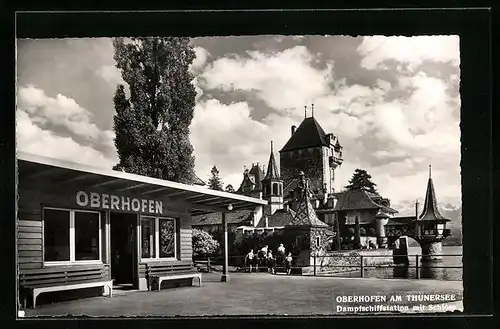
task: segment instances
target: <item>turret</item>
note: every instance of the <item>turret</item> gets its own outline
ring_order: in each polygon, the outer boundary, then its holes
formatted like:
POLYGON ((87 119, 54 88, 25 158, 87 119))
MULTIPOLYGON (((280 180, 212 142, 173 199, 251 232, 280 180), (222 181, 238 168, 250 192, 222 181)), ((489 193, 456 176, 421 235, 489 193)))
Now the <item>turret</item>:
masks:
POLYGON ((265 178, 262 180, 263 198, 268 200, 268 205, 265 210, 265 214, 272 215, 277 210, 283 208, 283 182, 280 178, 274 155, 273 150, 273 143, 271 140, 271 150, 265 178))

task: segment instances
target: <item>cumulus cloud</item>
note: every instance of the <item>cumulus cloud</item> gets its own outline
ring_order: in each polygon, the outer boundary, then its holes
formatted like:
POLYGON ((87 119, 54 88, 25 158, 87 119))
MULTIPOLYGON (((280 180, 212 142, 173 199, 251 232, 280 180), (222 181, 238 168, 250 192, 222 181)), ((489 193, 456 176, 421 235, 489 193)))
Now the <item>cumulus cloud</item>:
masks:
MULTIPOLYGON (((447 197, 460 199, 460 190, 454 182, 460 182, 459 161, 460 134, 458 119, 452 116, 457 107, 456 98, 449 94, 450 82, 417 71, 398 76, 398 85, 394 85, 380 78, 375 85, 348 85, 345 80, 336 79, 333 63, 325 69, 314 68, 315 56, 302 45, 282 51, 269 54, 253 51, 246 56, 234 56, 217 59, 203 71, 199 78, 200 87, 206 91, 221 90, 226 93, 241 91, 258 98, 277 111, 268 115, 261 121, 266 128, 265 140, 273 139, 279 149, 290 137, 290 126, 299 124, 304 116, 304 108, 298 104, 315 103, 314 115, 326 131, 338 135, 344 147, 345 162, 337 171, 337 189, 346 186, 355 168, 365 168, 370 172, 379 185, 381 192, 396 200, 414 199, 425 193, 427 166, 431 157, 435 168, 436 181, 443 180, 443 185, 454 186, 446 190, 447 197), (415 185, 418 180, 424 187, 420 189, 406 188, 415 185), (388 93, 394 93, 392 100, 388 100, 388 93), (445 174, 446 169, 451 169, 452 174, 445 174)), ((358 50, 369 49, 362 64, 374 67, 388 59, 398 60, 416 65, 425 60, 453 61, 459 49, 448 44, 453 50, 448 56, 437 57, 447 51, 440 51, 412 53, 410 58, 402 52, 390 56, 375 52, 402 42, 404 47, 406 41, 388 39, 376 47, 366 44, 371 41, 365 39, 358 50)), ((243 150, 265 149, 266 142, 254 135, 240 144, 242 148, 233 152, 243 161, 244 157, 243 150)), ((260 158, 257 154, 247 153, 246 164, 263 159, 267 160, 267 155, 262 151, 260 158)), ((237 136, 245 136, 245 130, 224 131, 231 137, 230 145, 237 136)), ((205 120, 223 115, 232 123, 233 118, 215 111, 209 111, 205 120)), ((213 162, 217 158, 224 162, 225 155, 212 153, 213 162)), ((251 128, 253 121, 245 113, 245 125, 251 128)), ((430 40, 424 39, 415 41, 421 45, 430 40)), ((378 43, 382 39, 374 38, 378 43)), ((433 44, 440 41, 429 41, 433 44)), ((457 79, 450 83, 458 83, 457 79)), ((239 120, 235 120, 237 128, 239 120)))
POLYGON ((384 69, 384 63, 388 60, 394 60, 401 63, 409 64, 410 69, 415 67, 427 60, 437 62, 450 62, 457 67, 460 61, 459 54, 459 37, 455 35, 443 36, 415 36, 411 37, 395 36, 390 37, 382 36, 370 36, 364 37, 362 43, 358 46, 358 52, 363 58, 361 62, 361 66, 368 69, 384 69))
POLYGON ((114 148, 114 132, 107 130, 100 130, 93 121, 93 114, 80 106, 72 99, 60 94, 55 97, 48 97, 42 89, 30 87, 20 87, 18 91, 17 128, 16 127, 18 149, 30 153, 69 160, 107 168, 111 168, 116 162, 116 152, 114 148), (67 129, 66 137, 59 133, 55 131, 61 128, 67 129), (100 149, 108 150, 106 153, 100 149))
POLYGON ((120 70, 114 65, 104 65, 97 69, 96 73, 104 80, 111 85, 114 86, 118 84, 124 84, 124 82, 122 78, 120 70))
POLYGON ((247 103, 241 102, 225 105, 214 99, 196 104, 195 113, 190 129, 192 133, 190 138, 194 148, 196 157, 196 167, 198 175, 203 179, 209 176, 213 165, 217 166, 225 183, 235 186, 239 184, 244 165, 249 165, 248 161, 253 158, 257 161, 266 156, 266 149, 262 146, 267 144, 271 134, 269 127, 250 118, 251 110, 247 103))
POLYGON ((204 67, 210 55, 208 51, 202 47, 194 47, 195 55, 196 56, 192 63, 190 67, 191 72, 194 73, 200 72, 204 67))
POLYGON ((101 136, 102 132, 92 121, 93 114, 79 105, 76 101, 63 95, 59 94, 54 98, 47 96, 43 90, 32 86, 20 87, 18 91, 18 107, 41 122, 46 123, 67 128, 70 132, 89 140, 97 140, 101 136))
POLYGON ((16 114, 16 139, 17 150, 38 155, 70 161, 88 165, 111 169, 113 165, 117 163, 117 159, 116 154, 109 155, 99 151, 88 145, 83 145, 78 143, 70 137, 62 137, 49 130, 44 130, 34 123, 30 116, 26 111, 19 109, 16 114))
POLYGON ((248 51, 248 58, 236 55, 231 57, 223 57, 212 62, 200 76, 201 87, 205 89, 220 89, 225 92, 231 92, 240 90, 253 92, 270 107, 276 109, 282 109, 293 108, 307 100, 312 100, 322 95, 327 91, 333 63, 329 63, 325 70, 318 70, 312 67, 312 63, 315 58, 304 46, 297 46, 274 54, 267 54, 257 51, 248 51))

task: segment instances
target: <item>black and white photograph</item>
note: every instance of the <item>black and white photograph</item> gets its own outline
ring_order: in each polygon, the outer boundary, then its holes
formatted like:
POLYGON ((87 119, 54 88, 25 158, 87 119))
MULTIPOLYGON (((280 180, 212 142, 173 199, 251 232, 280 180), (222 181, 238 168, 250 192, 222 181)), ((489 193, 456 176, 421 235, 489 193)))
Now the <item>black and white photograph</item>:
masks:
POLYGON ((108 317, 241 316, 284 316, 461 313, 463 309, 460 52, 460 35, 264 35, 183 37, 171 36, 117 37, 17 38, 16 43, 16 148, 18 173, 17 230, 17 317, 21 318, 72 316, 108 317))

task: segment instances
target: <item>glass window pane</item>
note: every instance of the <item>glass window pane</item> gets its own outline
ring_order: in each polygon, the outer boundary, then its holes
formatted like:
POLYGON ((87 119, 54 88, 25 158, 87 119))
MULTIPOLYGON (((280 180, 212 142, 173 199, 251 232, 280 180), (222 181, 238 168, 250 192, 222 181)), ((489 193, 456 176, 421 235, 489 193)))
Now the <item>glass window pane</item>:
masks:
POLYGON ((154 218, 141 218, 141 258, 155 258, 155 222, 154 218))
POLYGON ((81 212, 75 212, 75 261, 88 260, 99 260, 99 213, 81 212))
POLYGON ((174 220, 170 219, 159 219, 160 253, 160 257, 165 258, 163 257, 175 258, 175 238, 176 240, 175 224, 174 220))
POLYGON ((69 233, 70 229, 70 211, 60 210, 44 209, 44 261, 69 261, 70 259, 69 233))

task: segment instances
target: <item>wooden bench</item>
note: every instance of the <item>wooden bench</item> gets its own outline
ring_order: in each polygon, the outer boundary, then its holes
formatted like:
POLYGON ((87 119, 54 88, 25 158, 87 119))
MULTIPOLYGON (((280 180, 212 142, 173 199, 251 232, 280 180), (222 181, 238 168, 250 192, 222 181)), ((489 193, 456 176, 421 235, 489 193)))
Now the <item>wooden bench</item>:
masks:
POLYGON ((32 307, 36 308, 36 299, 41 293, 59 291, 81 289, 96 287, 104 287, 104 295, 112 297, 113 280, 105 277, 103 265, 95 266, 68 266, 63 267, 57 266, 38 269, 20 270, 19 277, 19 285, 23 293, 23 307, 26 308, 27 295, 31 295, 32 299, 32 307))
POLYGON ((199 283, 200 288, 202 285, 202 274, 194 267, 192 263, 177 263, 155 262, 151 262, 146 265, 146 273, 148 280, 148 288, 151 292, 153 281, 158 285, 158 291, 160 291, 162 282, 168 280, 172 280, 192 278, 197 278, 199 283))

